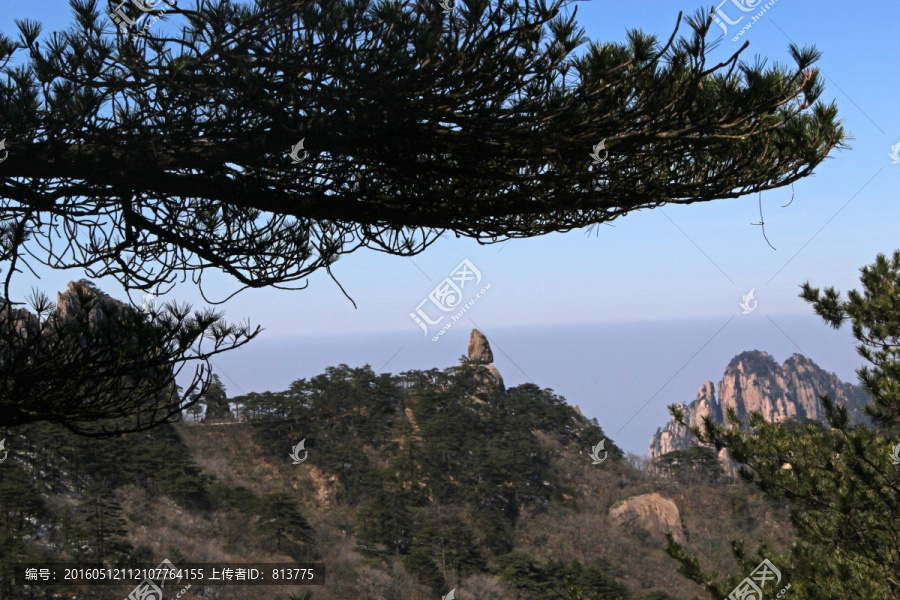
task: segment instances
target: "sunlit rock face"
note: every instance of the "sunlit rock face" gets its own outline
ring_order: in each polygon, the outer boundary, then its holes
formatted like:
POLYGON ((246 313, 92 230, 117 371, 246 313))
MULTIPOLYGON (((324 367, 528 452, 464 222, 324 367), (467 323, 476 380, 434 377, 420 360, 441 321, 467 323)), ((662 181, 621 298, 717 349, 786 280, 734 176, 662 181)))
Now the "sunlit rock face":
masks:
POLYGON ((498 387, 501 393, 505 393, 505 387, 503 379, 497 368, 492 364, 494 357, 489 342, 484 334, 477 329, 473 329, 471 333, 468 348, 468 360, 470 364, 475 365, 478 370, 477 376, 480 381, 488 385, 498 387))
POLYGON ((492 363, 494 359, 493 354, 486 336, 476 328, 471 331, 468 347, 468 360, 473 363, 486 364, 492 363))
POLYGON ((678 507, 675 502, 656 493, 651 493, 632 497, 617 503, 611 507, 608 515, 611 522, 618 527, 635 527, 649 532, 657 541, 665 542, 665 532, 671 532, 675 541, 682 544, 686 542, 678 507))
MULTIPOLYGON (((717 393, 710 380, 701 387, 696 399, 684 408, 685 422, 692 426, 701 426, 705 415, 717 423, 724 423, 729 409, 733 408, 739 418, 746 419, 750 412, 760 412, 768 422, 779 422, 789 419, 806 420, 824 420, 824 410, 819 400, 820 394, 827 394, 839 404, 845 405, 854 424, 867 421, 862 409, 870 399, 861 387, 843 382, 835 374, 826 372, 808 358, 798 354, 793 355, 780 365, 767 353, 759 351, 747 351, 733 358, 726 369, 717 393)), ((668 452, 684 449, 697 442, 687 428, 672 421, 654 435, 648 445, 651 461, 668 452)))

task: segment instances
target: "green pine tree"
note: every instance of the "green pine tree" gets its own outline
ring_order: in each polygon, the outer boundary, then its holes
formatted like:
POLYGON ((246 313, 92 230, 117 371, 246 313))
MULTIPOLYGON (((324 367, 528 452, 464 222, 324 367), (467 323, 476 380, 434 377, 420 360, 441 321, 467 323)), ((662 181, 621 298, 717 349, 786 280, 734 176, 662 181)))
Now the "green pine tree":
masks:
POLYGON ((436 563, 428 554, 421 550, 413 550, 401 559, 404 567, 418 582, 428 587, 435 592, 439 592, 445 588, 445 580, 440 569, 436 563))
POLYGON ((207 420, 212 419, 219 419, 229 417, 231 414, 225 387, 217 374, 212 374, 210 378, 210 382, 208 387, 203 394, 198 395, 201 404, 206 405, 206 412, 205 417, 207 420))
POLYGON ((258 509, 259 518, 254 527, 254 532, 258 535, 273 539, 277 550, 296 553, 298 546, 312 544, 314 539, 313 530, 298 509, 296 501, 289 495, 285 493, 273 493, 262 497, 259 502, 258 509))
POLYGON ((115 499, 113 490, 106 483, 100 482, 88 486, 82 493, 74 522, 75 538, 69 540, 75 555, 82 559, 100 563, 109 563, 125 557, 131 546, 124 538, 127 533, 121 507, 115 499))
POLYGON ((27 543, 28 538, 33 538, 37 532, 39 522, 47 522, 49 515, 26 470, 19 463, 7 459, 0 469, 0 598, 16 598, 21 592, 21 586, 16 586, 13 573, 15 563, 38 559, 30 549, 27 543))
POLYGON ((466 576, 484 570, 485 564, 479 551, 473 534, 464 522, 456 518, 443 518, 423 524, 416 533, 413 542, 413 548, 433 558, 446 575, 451 575, 454 581, 459 581, 466 576))
POLYGON ((379 489, 368 503, 362 506, 357 513, 354 528, 358 547, 364 554, 373 555, 382 553, 397 554, 406 554, 412 541, 413 523, 409 508, 404 499, 399 493, 392 493, 379 489))
POLYGON ((708 485, 715 484, 724 479, 724 475, 716 454, 711 448, 697 445, 692 445, 685 449, 672 451, 661 456, 657 459, 655 466, 664 469, 678 481, 688 484, 695 482, 708 485))

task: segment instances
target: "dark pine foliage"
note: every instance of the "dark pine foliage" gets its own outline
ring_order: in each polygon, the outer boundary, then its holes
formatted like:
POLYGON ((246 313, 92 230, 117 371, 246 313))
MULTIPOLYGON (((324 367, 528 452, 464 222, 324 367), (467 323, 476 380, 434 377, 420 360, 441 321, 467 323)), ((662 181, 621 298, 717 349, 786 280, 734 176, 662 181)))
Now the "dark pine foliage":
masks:
MULTIPOLYGON (((778 566, 791 586, 790 597, 804 600, 900 598, 900 533, 895 525, 900 521, 900 469, 893 459, 894 447, 900 448, 900 332, 900 250, 889 257, 878 255, 874 263, 861 269, 862 290, 851 290, 845 300, 835 288, 818 289, 804 283, 801 295, 827 323, 836 329, 850 322, 860 355, 871 364, 857 370, 861 384, 873 400, 863 411, 874 420, 874 426, 851 424, 848 410, 825 395, 820 398, 825 411, 826 423, 767 423, 758 412, 743 421, 731 410, 728 427, 705 419, 702 427, 691 428, 699 440, 727 450, 730 456, 741 465, 741 477, 788 506, 791 524, 799 541, 787 553, 773 553, 763 541, 753 553, 745 549, 743 541, 733 540, 733 552, 744 574, 721 581, 713 574, 705 573, 699 560, 669 538, 668 552, 681 563, 679 571, 708 590, 713 597, 723 597, 765 557, 778 566)), ((683 412, 672 405, 672 415, 683 423, 683 412)))

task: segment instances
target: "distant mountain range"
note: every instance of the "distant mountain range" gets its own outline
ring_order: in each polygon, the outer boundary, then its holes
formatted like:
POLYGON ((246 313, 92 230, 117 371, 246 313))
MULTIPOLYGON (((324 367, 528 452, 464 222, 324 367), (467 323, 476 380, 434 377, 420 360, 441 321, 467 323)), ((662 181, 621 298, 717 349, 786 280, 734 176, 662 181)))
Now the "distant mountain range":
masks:
MULTIPOLYGON (((708 380, 701 387, 696 399, 684 408, 686 424, 701 426, 703 417, 708 416, 715 422, 724 423, 728 409, 733 407, 740 418, 746 418, 750 412, 761 412, 768 422, 778 422, 794 418, 800 421, 824 420, 824 410, 819 399, 820 394, 827 394, 838 403, 847 406, 852 423, 868 422, 861 409, 869 402, 869 397, 861 387, 841 381, 839 377, 820 368, 808 358, 796 353, 780 365, 766 352, 755 350, 741 353, 730 361, 718 386, 718 397, 714 384, 708 380)), ((654 460, 666 453, 687 448, 697 442, 686 427, 671 421, 651 438, 649 446, 650 459, 654 460)))

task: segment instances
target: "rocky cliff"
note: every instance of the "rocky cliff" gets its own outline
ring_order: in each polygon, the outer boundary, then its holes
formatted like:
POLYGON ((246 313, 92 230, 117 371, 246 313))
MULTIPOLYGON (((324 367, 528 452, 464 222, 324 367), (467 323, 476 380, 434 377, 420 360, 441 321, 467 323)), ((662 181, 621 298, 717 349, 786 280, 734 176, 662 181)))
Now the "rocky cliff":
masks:
POLYGON ((112 416, 133 418, 135 427, 152 417, 173 416, 180 402, 177 394, 171 358, 177 357, 169 350, 174 344, 166 329, 143 315, 138 309, 110 297, 86 280, 69 282, 65 291, 57 294, 56 308, 45 296, 36 299, 33 313, 26 308, 12 308, 0 299, 0 412, 6 425, 20 425, 42 419, 63 423, 89 434, 104 431, 100 422, 112 416))
MULTIPOLYGON (((834 374, 823 370, 807 357, 795 353, 780 366, 767 352, 749 351, 732 358, 718 386, 718 396, 712 382, 708 381, 701 387, 696 399, 684 408, 686 422, 690 425, 701 425, 704 416, 709 416, 714 422, 724 423, 729 408, 734 408, 739 418, 746 418, 750 412, 761 412, 768 422, 777 422, 789 419, 805 420, 824 420, 824 411, 819 399, 820 394, 827 394, 838 403, 847 406, 853 423, 866 422, 862 409, 870 400, 862 388, 842 381, 834 374)), ((658 429, 648 445, 651 461, 669 452, 686 448, 694 443, 694 437, 685 427, 671 421, 664 429, 658 429)))
POLYGON ((470 340, 468 346, 468 355, 467 359, 468 363, 475 366, 478 370, 477 376, 480 381, 488 385, 497 387, 504 395, 506 391, 503 379, 497 368, 492 363, 494 357, 487 337, 477 329, 473 329, 470 335, 470 340))
MULTIPOLYGON (((28 364, 41 363, 49 355, 58 361, 63 360, 61 356, 67 351, 66 358, 80 357, 85 351, 103 343, 107 345, 106 352, 100 354, 101 359, 108 354, 110 363, 121 350, 120 342, 115 336, 122 327, 118 325, 132 309, 102 293, 89 282, 84 280, 77 282, 69 282, 65 292, 57 294, 57 310, 39 316, 24 308, 10 308, 0 297, 0 365, 21 362, 28 364), (43 352, 45 358, 39 358, 43 352)), ((41 306, 49 312, 50 305, 41 306)))

